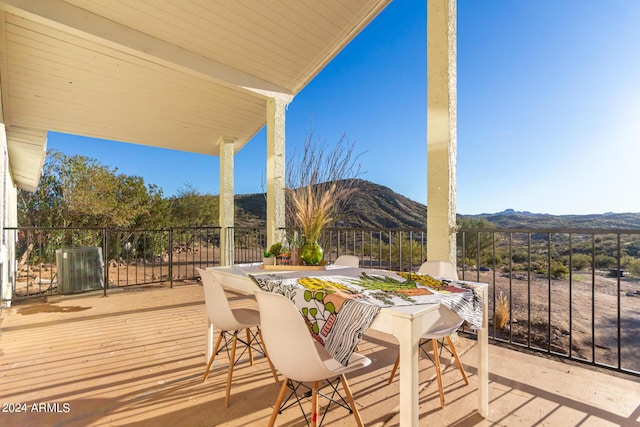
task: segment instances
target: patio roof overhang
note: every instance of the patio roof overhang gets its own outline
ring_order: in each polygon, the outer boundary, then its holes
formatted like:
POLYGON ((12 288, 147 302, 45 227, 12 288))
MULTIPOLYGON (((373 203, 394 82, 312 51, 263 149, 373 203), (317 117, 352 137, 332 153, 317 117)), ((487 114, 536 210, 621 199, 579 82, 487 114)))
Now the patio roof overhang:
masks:
POLYGON ((220 142, 232 137, 236 153, 265 125, 267 99, 279 99, 288 103, 347 44, 388 4, 391 0, 307 0, 285 1, 222 0, 213 2, 156 0, 150 4, 123 0, 2 0, 0 4, 0 60, 1 120, 6 126, 10 165, 16 186, 35 192, 45 158, 47 130, 217 156, 220 142))

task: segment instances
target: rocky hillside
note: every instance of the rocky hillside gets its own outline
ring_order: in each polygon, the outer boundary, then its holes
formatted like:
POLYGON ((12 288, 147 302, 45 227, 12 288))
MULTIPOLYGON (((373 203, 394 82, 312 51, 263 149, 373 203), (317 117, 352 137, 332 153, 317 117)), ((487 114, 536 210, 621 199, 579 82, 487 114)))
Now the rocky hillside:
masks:
MULTIPOLYGON (((345 212, 340 217, 336 225, 340 227, 369 228, 426 228, 427 206, 402 196, 387 187, 360 179, 355 182, 356 191, 352 196, 345 212)), ((459 217, 484 218, 499 228, 615 228, 640 229, 640 213, 610 213, 598 215, 559 215, 539 214, 508 209, 502 212, 473 215, 461 215, 459 217)), ((237 226, 258 227, 263 225, 266 217, 266 199, 264 194, 236 195, 237 216, 237 226)))
POLYGON ((483 218, 500 228, 603 228, 640 229, 640 213, 611 213, 587 215, 561 215, 539 214, 523 211, 515 211, 510 208, 500 213, 473 215, 464 217, 483 218))
MULTIPOLYGON (((355 190, 345 211, 338 219, 336 226, 341 227, 372 228, 424 228, 426 224, 426 206, 394 192, 390 188, 359 179, 354 184, 355 190)), ((236 195, 236 205, 243 214, 244 218, 237 218, 238 224, 242 226, 256 226, 256 220, 263 223, 266 218, 266 199, 264 194, 236 195)))

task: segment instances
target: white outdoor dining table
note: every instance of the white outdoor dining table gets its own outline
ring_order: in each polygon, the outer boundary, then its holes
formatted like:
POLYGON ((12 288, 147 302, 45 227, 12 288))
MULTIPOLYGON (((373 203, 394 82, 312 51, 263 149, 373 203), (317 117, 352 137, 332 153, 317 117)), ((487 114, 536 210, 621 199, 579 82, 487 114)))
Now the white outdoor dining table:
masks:
MULTIPOLYGON (((400 415, 400 427, 419 426, 419 373, 418 364, 419 356, 418 347, 421 337, 431 326, 437 320, 439 304, 412 305, 388 307, 382 308, 369 329, 391 334, 398 340, 400 357, 400 415)), ((478 412, 482 417, 486 417, 489 411, 488 388, 488 347, 487 324, 487 303, 488 297, 487 284, 477 284, 476 292, 480 293, 483 305, 483 327, 476 332, 479 346, 478 359, 478 412)), ((221 284, 225 287, 247 293, 253 293, 260 289, 248 275, 256 273, 266 273, 257 264, 207 268, 217 274, 221 284)), ((212 350, 213 338, 213 327, 209 328, 209 343, 207 351, 207 359, 212 350)), ((329 275, 333 269, 338 274, 340 267, 326 269, 323 274, 329 275)), ((274 273, 287 271, 285 265, 281 271, 269 271, 274 273)), ((367 272, 371 269, 360 269, 367 272)))

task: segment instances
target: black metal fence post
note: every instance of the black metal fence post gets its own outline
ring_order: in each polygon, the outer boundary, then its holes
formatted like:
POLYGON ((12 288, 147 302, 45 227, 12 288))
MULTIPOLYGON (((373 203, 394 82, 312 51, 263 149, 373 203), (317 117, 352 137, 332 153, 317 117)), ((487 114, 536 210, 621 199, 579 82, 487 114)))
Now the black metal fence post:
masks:
POLYGON ((107 229, 103 228, 102 236, 103 240, 102 244, 104 269, 103 271, 104 283, 103 290, 103 294, 106 298, 107 294, 107 289, 109 285, 109 246, 108 242, 109 238, 109 233, 107 229))
POLYGON ((170 288, 173 288, 173 249, 172 251, 173 245, 173 233, 174 229, 170 227, 169 232, 169 243, 168 252, 169 264, 168 271, 170 284, 170 288))

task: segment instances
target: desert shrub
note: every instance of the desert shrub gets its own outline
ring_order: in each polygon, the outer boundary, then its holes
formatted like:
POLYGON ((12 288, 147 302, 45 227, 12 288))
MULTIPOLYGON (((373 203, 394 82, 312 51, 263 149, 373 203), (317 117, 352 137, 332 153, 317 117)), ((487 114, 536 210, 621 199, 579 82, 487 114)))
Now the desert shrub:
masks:
POLYGON ((528 255, 527 251, 521 250, 519 251, 515 251, 512 255, 512 261, 515 263, 526 263, 528 260, 528 255))
POLYGON ((519 263, 516 263, 512 264, 512 270, 515 271, 527 271, 527 265, 525 264, 519 263))
POLYGON ((640 259, 631 257, 624 257, 622 261, 622 264, 626 272, 635 277, 640 277, 640 259))
POLYGON ((532 253, 531 256, 531 261, 532 265, 540 265, 546 263, 547 259, 547 256, 542 254, 536 253, 532 253))
POLYGON ((636 257, 640 256, 640 242, 632 242, 634 243, 630 243, 625 246, 625 251, 629 256, 636 257))
POLYGON ((591 266, 591 258, 589 255, 583 254, 576 254, 572 256, 572 268, 577 271, 586 269, 587 268, 591 266))
POLYGON ((595 262, 596 267, 599 268, 610 268, 615 266, 616 264, 616 258, 613 257, 605 254, 598 254, 600 255, 596 255, 595 262))
POLYGON ((569 273, 569 269, 562 263, 558 261, 557 261, 552 262, 551 271, 551 276, 557 279, 561 279, 567 277, 569 273))
POLYGON ((502 264, 502 259, 499 254, 498 256, 497 253, 495 256, 491 255, 487 255, 482 257, 482 264, 487 266, 491 266, 495 265, 498 266, 502 264))

